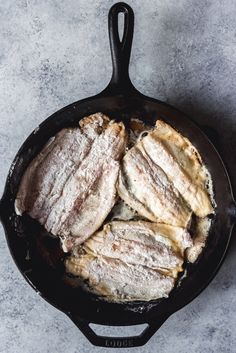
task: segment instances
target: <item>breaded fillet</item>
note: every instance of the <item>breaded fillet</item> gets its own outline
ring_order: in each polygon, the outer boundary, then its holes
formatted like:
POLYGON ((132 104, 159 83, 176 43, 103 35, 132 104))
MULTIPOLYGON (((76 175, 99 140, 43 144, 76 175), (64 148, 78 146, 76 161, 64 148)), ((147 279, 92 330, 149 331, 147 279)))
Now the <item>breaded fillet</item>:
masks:
POLYGON ((80 120, 80 128, 68 128, 61 131, 45 146, 41 152, 30 164, 22 178, 16 201, 16 210, 20 213, 26 212, 33 218, 37 219, 50 232, 63 238, 64 251, 68 251, 75 243, 80 243, 96 231, 104 221, 114 204, 116 195, 116 190, 115 186, 119 169, 119 161, 124 153, 126 144, 126 132, 123 124, 110 121, 109 118, 100 113, 98 113, 80 120))
POLYGON ((114 302, 121 301, 150 300, 164 297, 168 297, 169 292, 173 289, 175 282, 174 278, 162 274, 156 270, 139 265, 127 264, 117 259, 104 257, 96 257, 90 254, 83 254, 79 257, 69 257, 66 262, 67 271, 79 277, 85 281, 91 291, 95 294, 105 298, 106 300, 114 302))
POLYGON ((207 188, 207 183, 209 179, 209 174, 202 162, 201 157, 196 149, 187 138, 184 137, 169 125, 158 119, 155 129, 142 139, 142 145, 145 151, 155 164, 157 164, 165 173, 174 186, 179 192, 195 214, 200 217, 204 217, 213 212, 213 208, 207 188))
POLYGON ((80 246, 73 253, 66 261, 66 265, 67 271, 80 278, 86 280, 94 293, 107 297, 107 299, 115 301, 122 298, 133 300, 137 299, 148 300, 155 299, 168 296, 169 292, 173 287, 174 281, 172 279, 177 277, 178 273, 182 271, 183 259, 184 250, 193 244, 188 232, 183 228, 141 221, 114 221, 105 225, 102 230, 97 232, 88 239, 80 246))
POLYGON ((127 204, 141 215, 154 222, 158 222, 176 226, 185 227, 188 225, 191 217, 191 211, 179 192, 169 180, 164 171, 155 163, 153 161, 143 148, 143 140, 139 142, 127 152, 122 161, 119 175, 117 188, 119 195, 127 204))
POLYGON ((142 221, 114 221, 105 225, 102 231, 97 232, 84 243, 83 247, 87 252, 91 252, 97 256, 103 256, 120 259, 124 262, 143 265, 148 267, 165 271, 169 271, 175 273, 182 270, 182 265, 183 261, 182 257, 184 250, 192 245, 192 241, 188 232, 183 228, 170 226, 163 224, 154 223, 142 221))

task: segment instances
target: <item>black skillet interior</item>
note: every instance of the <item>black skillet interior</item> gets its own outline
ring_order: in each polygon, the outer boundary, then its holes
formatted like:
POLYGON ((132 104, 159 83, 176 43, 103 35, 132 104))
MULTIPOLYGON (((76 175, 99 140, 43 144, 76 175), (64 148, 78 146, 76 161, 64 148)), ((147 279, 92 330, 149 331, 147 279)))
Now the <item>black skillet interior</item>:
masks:
POLYGON ((188 118, 183 114, 166 104, 143 95, 134 88, 129 78, 128 69, 133 34, 134 18, 133 11, 127 4, 119 3, 113 6, 109 13, 109 30, 110 42, 113 64, 113 75, 110 83, 104 91, 96 96, 72 104, 55 113, 42 123, 27 139, 17 154, 9 172, 3 197, 0 204, 0 212, 11 254, 24 277, 41 296, 50 303, 67 314, 94 345, 116 347, 139 346, 146 342, 170 315, 188 303, 204 289, 216 273, 224 257, 229 242, 236 211, 229 179, 221 159, 214 147, 201 130, 188 118), (180 281, 168 298, 149 302, 136 302, 123 304, 113 303, 108 303, 69 284, 70 280, 64 275, 63 256, 57 239, 48 236, 47 232, 35 221, 26 216, 20 217, 16 215, 14 208, 14 202, 21 177, 28 164, 37 154, 50 137, 54 135, 63 128, 78 125, 79 120, 85 116, 100 111, 128 125, 131 118, 138 117, 149 123, 153 124, 159 118, 169 123, 190 139, 199 151, 213 178, 215 197, 217 207, 207 244, 198 261, 194 264, 186 264, 187 276, 180 281), (107 337, 97 336, 89 326, 89 322, 107 325, 130 325, 144 323, 150 324, 140 336, 130 337, 107 337), (122 11, 125 17, 123 40, 120 42, 118 32, 118 15, 122 11))

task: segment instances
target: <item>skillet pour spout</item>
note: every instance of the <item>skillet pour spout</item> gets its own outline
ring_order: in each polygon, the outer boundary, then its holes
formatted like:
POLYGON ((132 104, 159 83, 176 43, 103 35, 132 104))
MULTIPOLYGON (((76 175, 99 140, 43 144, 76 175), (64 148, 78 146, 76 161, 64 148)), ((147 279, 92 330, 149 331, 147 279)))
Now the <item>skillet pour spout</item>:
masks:
POLYGON ((111 7, 108 18, 108 26, 113 67, 113 72, 111 80, 107 87, 100 93, 92 97, 86 98, 61 109, 46 119, 25 141, 14 159, 7 178, 4 195, 0 203, 0 215, 5 231, 7 242, 13 258, 17 266, 24 277, 37 293, 52 305, 66 314, 77 326, 89 340, 94 345, 105 347, 114 347, 118 348, 140 346, 146 343, 152 335, 156 332, 169 316, 189 303, 209 284, 219 269, 225 257, 229 243, 233 226, 236 220, 236 206, 232 193, 230 181, 222 160, 214 146, 200 128, 186 115, 167 104, 146 96, 136 90, 129 77, 129 65, 134 25, 134 13, 130 6, 124 3, 117 3, 111 7), (216 207, 207 244, 197 262, 193 264, 186 264, 185 270, 187 274, 178 283, 167 298, 147 302, 109 303, 85 291, 80 287, 71 285, 65 275, 62 255, 58 239, 50 238, 46 231, 35 221, 26 216, 19 217, 15 212, 14 203, 22 176, 29 164, 41 150, 50 138, 63 128, 77 126, 81 118, 97 112, 101 112, 128 125, 131 118, 139 118, 150 125, 154 125, 157 119, 161 119, 172 126, 189 139, 198 150, 212 177, 216 207), (141 324, 148 324, 147 328, 139 336, 129 337, 107 337, 96 335, 89 325, 90 323, 114 326, 125 326, 141 324), (119 39, 118 28, 118 13, 124 13, 124 26, 122 40, 119 39))

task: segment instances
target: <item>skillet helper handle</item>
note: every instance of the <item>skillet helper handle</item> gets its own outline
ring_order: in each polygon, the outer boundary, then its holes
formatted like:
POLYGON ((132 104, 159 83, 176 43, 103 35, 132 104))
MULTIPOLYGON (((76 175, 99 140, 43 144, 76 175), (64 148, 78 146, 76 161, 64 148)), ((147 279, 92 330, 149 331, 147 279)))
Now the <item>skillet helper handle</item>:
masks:
POLYGON ((118 337, 113 337, 103 336, 97 335, 89 325, 89 322, 74 317, 69 315, 70 318, 81 331, 93 345, 103 347, 117 348, 121 348, 136 347, 144 345, 155 333, 167 319, 169 315, 157 318, 155 320, 148 322, 148 325, 141 334, 136 336, 118 337))
POLYGON ((122 2, 120 2, 113 5, 109 11, 108 20, 108 26, 110 45, 112 60, 113 68, 113 72, 111 80, 107 87, 103 92, 111 95, 116 94, 123 93, 123 94, 131 92, 135 89, 130 80, 129 75, 129 66, 132 43, 134 26, 134 14, 132 8, 128 5, 122 2), (123 35, 121 41, 119 37, 118 26, 118 17, 119 13, 124 13, 124 22, 123 35))

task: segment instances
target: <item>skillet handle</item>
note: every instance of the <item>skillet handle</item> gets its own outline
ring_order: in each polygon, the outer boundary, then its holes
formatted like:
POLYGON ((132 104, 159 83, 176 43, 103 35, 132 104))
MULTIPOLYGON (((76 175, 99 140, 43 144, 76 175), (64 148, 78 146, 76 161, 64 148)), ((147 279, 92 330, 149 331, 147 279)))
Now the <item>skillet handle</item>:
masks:
POLYGON ((146 344, 147 342, 162 325, 167 319, 169 315, 157 318, 154 320, 148 322, 148 325, 141 334, 136 336, 118 337, 110 337, 97 335, 92 329, 89 325, 89 322, 83 320, 73 316, 68 315, 70 318, 81 331, 93 345, 102 347, 119 348, 137 347, 146 344))
POLYGON ((134 24, 134 14, 132 8, 128 5, 122 2, 120 2, 113 5, 109 11, 108 20, 108 26, 110 45, 112 60, 113 68, 113 72, 111 80, 108 85, 102 93, 110 95, 122 93, 123 94, 131 93, 136 90, 131 82, 129 75, 129 65, 131 50, 133 36, 134 24), (124 24, 122 40, 120 41, 118 29, 118 17, 119 13, 124 13, 124 24))

